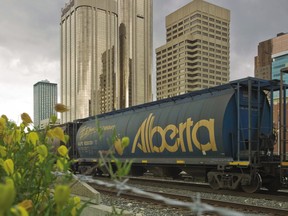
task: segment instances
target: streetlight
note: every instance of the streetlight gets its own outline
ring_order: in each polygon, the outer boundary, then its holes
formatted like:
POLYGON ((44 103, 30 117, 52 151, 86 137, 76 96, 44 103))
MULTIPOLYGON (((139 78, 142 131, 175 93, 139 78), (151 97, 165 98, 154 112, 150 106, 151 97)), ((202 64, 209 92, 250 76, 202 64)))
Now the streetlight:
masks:
MULTIPOLYGON (((283 94, 283 73, 288 73, 288 67, 283 68, 280 70, 280 91, 279 91, 279 123, 280 123, 280 126, 279 128, 280 130, 279 133, 280 133, 280 146, 279 146, 279 149, 280 149, 280 161, 282 162, 283 160, 285 161, 286 160, 286 140, 283 139, 286 137, 286 127, 285 128, 283 128, 283 109, 284 109, 284 104, 282 104, 282 94, 283 94), (285 129, 285 137, 284 138, 283 129, 285 129), (283 156, 281 155, 282 154, 282 148, 283 148, 283 156)), ((286 118, 284 122, 286 122, 286 118)), ((285 123, 285 126, 286 126, 286 123, 285 123)), ((286 112, 286 109, 285 112, 286 112)))

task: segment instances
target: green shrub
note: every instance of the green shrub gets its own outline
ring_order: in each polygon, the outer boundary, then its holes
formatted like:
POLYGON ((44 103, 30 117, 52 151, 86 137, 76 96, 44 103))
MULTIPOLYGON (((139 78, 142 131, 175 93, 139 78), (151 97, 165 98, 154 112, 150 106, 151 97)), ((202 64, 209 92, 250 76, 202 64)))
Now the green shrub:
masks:
POLYGON ((68 184, 72 177, 68 171, 70 166, 67 147, 63 145, 55 149, 53 147, 53 143, 57 138, 66 144, 69 138, 60 127, 51 128, 47 127, 45 130, 39 131, 31 128, 32 121, 28 114, 24 113, 21 116, 23 122, 19 126, 10 120, 3 114, 0 119, 0 216, 9 215, 19 215, 23 216, 30 215, 76 215, 80 214, 80 199, 77 197, 71 197, 68 184), (54 171, 60 171, 64 173, 64 176, 58 177, 53 174, 54 171))

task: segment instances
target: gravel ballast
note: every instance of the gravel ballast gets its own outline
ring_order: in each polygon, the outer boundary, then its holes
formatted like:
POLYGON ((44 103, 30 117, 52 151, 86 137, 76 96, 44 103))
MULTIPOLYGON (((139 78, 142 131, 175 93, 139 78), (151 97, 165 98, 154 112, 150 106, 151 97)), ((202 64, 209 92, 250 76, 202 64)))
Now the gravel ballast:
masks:
MULTIPOLYGON (((192 214, 179 212, 177 209, 170 207, 165 208, 163 205, 156 206, 149 203, 130 200, 123 198, 119 196, 112 197, 107 195, 101 194, 102 203, 109 206, 113 205, 118 208, 126 210, 132 212, 136 216, 179 216, 194 215, 192 214)), ((268 207, 288 209, 288 202, 281 202, 262 199, 249 198, 245 197, 238 197, 226 195, 222 195, 209 193, 201 193, 200 196, 204 199, 221 200, 231 202, 247 204, 247 203, 251 205, 268 207)), ((133 184, 133 187, 136 187, 140 189, 152 191, 160 191, 168 193, 176 193, 183 195, 188 195, 192 197, 196 197, 196 193, 194 194, 190 191, 180 190, 165 188, 154 187, 150 186, 136 185, 133 184)), ((261 214, 253 214, 245 212, 244 211, 243 215, 256 216, 261 214)))

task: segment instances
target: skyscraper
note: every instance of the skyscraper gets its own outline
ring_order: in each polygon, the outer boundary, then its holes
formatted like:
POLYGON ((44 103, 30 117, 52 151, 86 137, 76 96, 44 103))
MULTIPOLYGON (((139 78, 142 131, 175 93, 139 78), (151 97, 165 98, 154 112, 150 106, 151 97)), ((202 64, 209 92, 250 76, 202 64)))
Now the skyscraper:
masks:
POLYGON ((119 67, 120 75, 120 85, 121 99, 120 108, 128 107, 134 105, 141 104, 152 100, 152 88, 151 83, 152 79, 151 75, 152 67, 152 21, 153 17, 152 4, 152 0, 118 0, 119 8, 119 16, 120 56, 120 63, 119 67))
POLYGON ((41 119, 42 120, 48 119, 53 115, 57 115, 56 110, 55 112, 54 107, 57 102, 57 84, 53 83, 51 83, 47 80, 43 80, 43 81, 38 82, 33 86, 34 96, 34 126, 36 127, 40 126, 41 119))
POLYGON ((72 121, 75 119, 84 118, 93 115, 150 101, 152 100, 151 92, 152 48, 152 0, 133 0, 129 1, 119 0, 72 0, 62 9, 61 26, 61 102, 69 107, 70 111, 62 115, 62 122, 72 121))
POLYGON ((109 52, 114 53, 114 46, 112 49, 108 50, 102 54, 102 61, 103 69, 102 73, 99 78, 100 87, 99 90, 99 94, 101 102, 100 105, 100 113, 103 113, 108 112, 114 109, 115 109, 116 91, 115 93, 116 80, 115 73, 109 73, 109 71, 105 70, 110 64, 112 67, 116 64, 114 59, 115 55, 112 55, 112 59, 107 59, 106 56, 110 56, 109 52))
MULTIPOLYGON (((70 111, 62 115, 62 122, 72 121, 76 119, 87 117, 93 114, 99 113, 101 99, 99 96, 100 89, 99 78, 101 74, 105 73, 107 83, 113 83, 111 74, 116 73, 117 64, 101 64, 104 57, 106 62, 112 62, 111 59, 116 59, 118 50, 111 48, 118 47, 118 21, 117 4, 116 0, 91 0, 87 1, 75 0, 71 0, 62 11, 61 24, 61 102, 69 107, 70 111), (107 50, 112 50, 115 52, 107 52, 107 50)), ((112 105, 117 107, 117 104, 112 105)))
POLYGON ((230 11, 226 9, 209 3, 202 0, 194 0, 166 17, 166 44, 156 49, 156 57, 157 99, 160 99, 222 84, 229 82, 230 60, 230 11))
MULTIPOLYGON (((269 80, 272 79, 276 79, 280 80, 280 69, 284 67, 288 62, 288 34, 286 33, 279 33, 276 37, 263 41, 258 44, 258 54, 255 58, 255 64, 254 73, 255 77, 269 80)), ((283 77, 286 78, 286 83, 288 83, 288 78, 283 77)))
POLYGON ((254 75, 255 77, 264 79, 269 80, 272 78, 272 56, 271 58, 272 52, 272 42, 270 38, 269 40, 263 41, 258 44, 258 57, 257 55, 254 59, 254 65, 255 63, 254 70, 254 75))

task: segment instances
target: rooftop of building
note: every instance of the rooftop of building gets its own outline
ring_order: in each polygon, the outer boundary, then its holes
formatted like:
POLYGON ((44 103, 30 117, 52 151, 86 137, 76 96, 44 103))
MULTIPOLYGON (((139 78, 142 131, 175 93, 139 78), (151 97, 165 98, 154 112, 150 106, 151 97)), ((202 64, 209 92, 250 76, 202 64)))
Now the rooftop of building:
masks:
POLYGON ((230 10, 227 9, 217 5, 207 2, 203 0, 196 0, 192 1, 175 11, 166 16, 166 26, 173 23, 177 20, 181 19, 186 16, 188 16, 197 11, 201 11, 206 13, 209 14, 213 14, 217 17, 222 18, 220 19, 230 20, 230 10))
POLYGON ((74 6, 74 0, 70 0, 67 4, 66 2, 64 8, 61 9, 62 14, 61 15, 61 16, 65 15, 66 12, 70 10, 70 8, 74 6))
POLYGON ((42 80, 34 84, 34 86, 35 86, 39 84, 44 84, 57 85, 56 83, 50 83, 50 81, 46 79, 44 80, 42 80))

